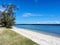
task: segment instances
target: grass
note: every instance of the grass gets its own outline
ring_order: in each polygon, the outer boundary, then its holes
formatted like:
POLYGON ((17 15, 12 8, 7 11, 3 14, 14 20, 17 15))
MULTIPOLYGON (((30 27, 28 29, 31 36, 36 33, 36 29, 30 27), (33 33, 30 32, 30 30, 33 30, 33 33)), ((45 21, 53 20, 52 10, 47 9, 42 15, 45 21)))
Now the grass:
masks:
POLYGON ((9 30, 0 30, 0 45, 38 45, 38 44, 27 38, 15 32, 8 29, 9 30))

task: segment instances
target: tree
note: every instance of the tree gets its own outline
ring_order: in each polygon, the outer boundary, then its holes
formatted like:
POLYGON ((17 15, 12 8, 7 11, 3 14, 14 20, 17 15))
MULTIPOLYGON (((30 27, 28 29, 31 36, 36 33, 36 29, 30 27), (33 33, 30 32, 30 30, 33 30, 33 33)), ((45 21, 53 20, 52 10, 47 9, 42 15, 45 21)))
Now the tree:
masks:
POLYGON ((1 21, 2 17, 2 11, 0 9, 0 25, 2 25, 2 19, 1 21))
POLYGON ((7 5, 3 4, 2 7, 6 9, 2 12, 2 19, 1 19, 3 24, 4 24, 5 27, 10 28, 14 25, 15 21, 15 15, 14 10, 16 10, 17 9, 15 5, 11 4, 7 5))

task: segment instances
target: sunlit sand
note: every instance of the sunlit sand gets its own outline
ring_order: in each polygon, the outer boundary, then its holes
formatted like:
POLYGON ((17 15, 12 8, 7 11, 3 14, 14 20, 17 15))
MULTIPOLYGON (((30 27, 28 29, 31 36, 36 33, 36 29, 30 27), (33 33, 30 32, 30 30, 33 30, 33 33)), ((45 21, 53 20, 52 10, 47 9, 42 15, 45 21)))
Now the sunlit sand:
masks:
POLYGON ((45 34, 32 31, 28 30, 29 29, 24 29, 13 27, 13 29, 12 30, 28 38, 32 40, 40 45, 60 45, 60 38, 58 37, 53 36, 45 34))

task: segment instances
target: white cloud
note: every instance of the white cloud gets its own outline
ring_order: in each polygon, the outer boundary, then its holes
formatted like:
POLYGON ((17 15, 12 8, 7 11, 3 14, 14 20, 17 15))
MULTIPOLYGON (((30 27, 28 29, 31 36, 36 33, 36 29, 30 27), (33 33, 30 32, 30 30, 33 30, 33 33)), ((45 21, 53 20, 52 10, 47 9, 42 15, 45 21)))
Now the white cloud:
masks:
POLYGON ((3 11, 5 10, 0 9, 0 11, 4 12, 3 11))
POLYGON ((58 21, 54 21, 57 23, 55 24, 60 24, 60 22, 58 21))
POLYGON ((39 21, 37 22, 35 23, 37 24, 60 24, 60 21, 39 21))
POLYGON ((39 14, 29 13, 25 13, 21 16, 25 17, 36 16, 43 16, 50 17, 54 17, 54 15, 50 14, 52 15, 43 15, 39 14))
POLYGON ((44 15, 37 14, 29 13, 25 13, 21 16, 26 17, 37 16, 42 16, 44 15))

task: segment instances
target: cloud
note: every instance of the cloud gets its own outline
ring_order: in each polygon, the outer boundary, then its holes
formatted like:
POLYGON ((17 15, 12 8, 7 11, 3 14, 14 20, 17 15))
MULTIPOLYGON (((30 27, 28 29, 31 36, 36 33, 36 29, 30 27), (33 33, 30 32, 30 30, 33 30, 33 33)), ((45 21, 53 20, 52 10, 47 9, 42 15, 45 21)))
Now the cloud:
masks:
POLYGON ((54 21, 57 23, 55 24, 60 24, 60 22, 58 21, 54 21))
POLYGON ((25 17, 29 17, 40 16, 44 16, 39 14, 27 13, 25 13, 21 16, 25 17))
POLYGON ((35 23, 37 24, 60 24, 60 21, 39 21, 37 22, 35 23))
POLYGON ((1 13, 2 12, 6 9, 0 9, 1 13))
POLYGON ((0 10, 1 11, 3 12, 5 10, 1 9, 0 10))
POLYGON ((24 17, 36 17, 34 16, 38 17, 36 16, 43 16, 51 18, 56 16, 51 14, 52 15, 43 15, 39 14, 29 13, 25 13, 21 16, 24 17))
POLYGON ((0 11, 2 12, 6 9, 5 8, 4 9, 1 5, 0 7, 0 11))

